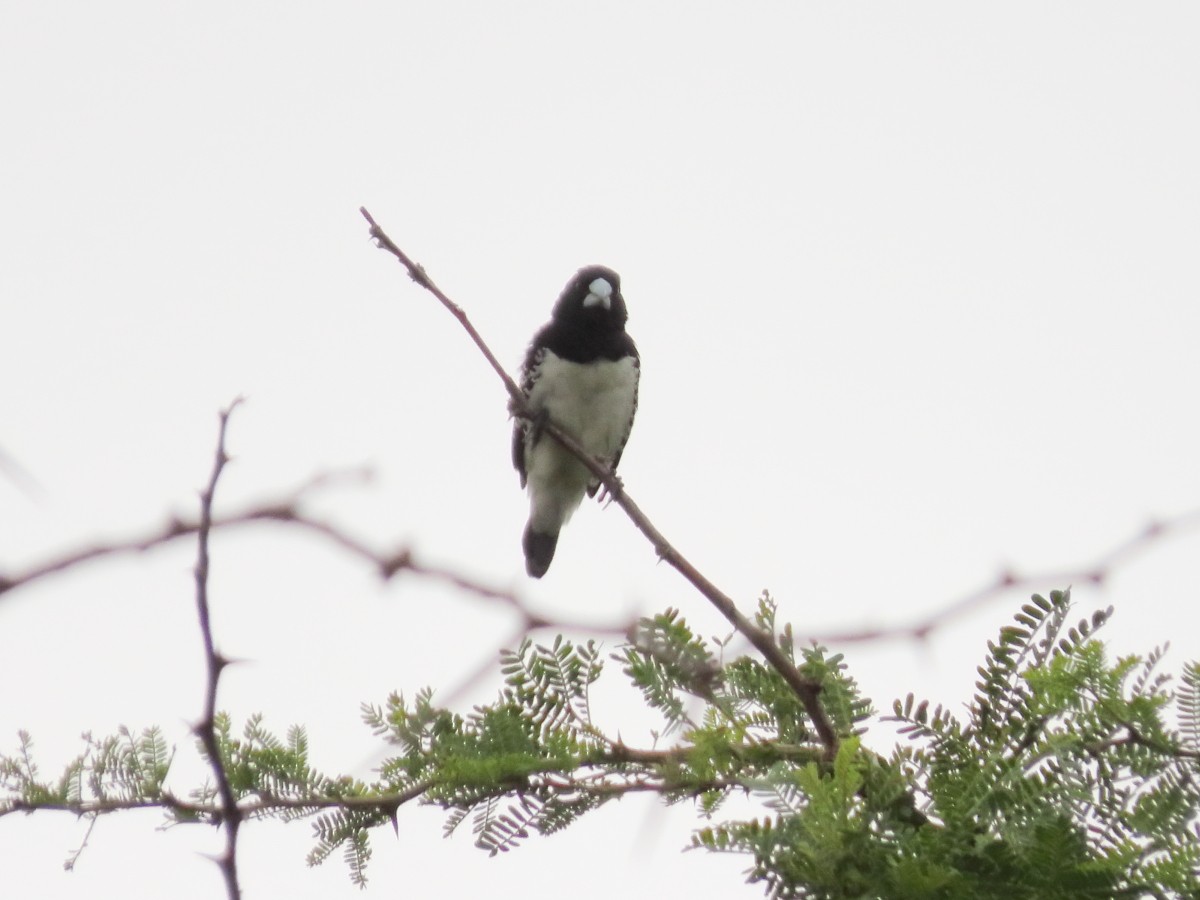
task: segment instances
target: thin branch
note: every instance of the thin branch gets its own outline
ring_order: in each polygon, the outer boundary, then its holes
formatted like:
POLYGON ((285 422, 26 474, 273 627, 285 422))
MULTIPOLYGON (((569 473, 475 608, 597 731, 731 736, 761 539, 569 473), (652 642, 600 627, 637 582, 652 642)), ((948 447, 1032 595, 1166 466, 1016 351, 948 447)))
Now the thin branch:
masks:
MULTIPOLYGON (((617 743, 604 750, 581 758, 581 766, 604 766, 627 763, 648 766, 659 766, 684 762, 694 757, 696 750, 692 744, 683 744, 660 750, 647 750, 630 747, 622 743, 617 743)), ((777 760, 820 761, 814 758, 814 748, 802 745, 770 742, 731 744, 721 750, 737 760, 757 754, 760 758, 768 755, 777 760)))
POLYGON ((90 819, 87 829, 80 844, 72 853, 63 865, 65 871, 73 871, 76 864, 84 851, 87 847, 93 831, 98 821, 98 817, 93 815, 90 819))
POLYGON ((1132 723, 1123 723, 1129 735, 1128 742, 1151 750, 1158 754, 1171 756, 1177 759, 1189 759, 1195 761, 1200 761, 1200 751, 1177 749, 1147 737, 1132 723))
MULTIPOLYGON (((142 536, 94 544, 62 553, 13 574, 0 572, 0 602, 6 593, 28 585, 45 577, 90 561, 113 555, 148 551, 177 539, 197 534, 201 526, 200 518, 183 518, 173 515, 164 525, 142 536)), ((336 481, 343 481, 349 478, 367 480, 371 474, 363 469, 343 472, 321 473, 308 480, 283 498, 251 507, 239 513, 222 517, 211 516, 210 531, 259 521, 285 519, 294 515, 302 498, 315 489, 336 481)))
MULTIPOLYGON (((208 521, 208 533, 245 526, 273 523, 296 527, 327 540, 370 565, 386 581, 404 572, 447 584, 484 600, 498 602, 511 608, 518 614, 525 630, 538 630, 551 627, 624 634, 630 625, 627 621, 606 625, 585 621, 573 622, 548 618, 530 608, 526 602, 512 592, 471 579, 454 570, 419 561, 406 546, 390 552, 381 552, 339 527, 303 512, 293 498, 263 503, 223 516, 211 515, 208 521)), ((143 535, 74 550, 35 564, 20 572, 0 575, 0 601, 9 593, 76 566, 108 556, 147 551, 199 533, 203 520, 174 517, 159 528, 143 535)))
POLYGON ((221 805, 193 803, 180 800, 164 790, 159 796, 132 799, 124 798, 109 798, 97 800, 81 800, 74 802, 33 802, 18 798, 7 802, 0 810, 0 818, 17 812, 26 813, 45 811, 55 811, 68 812, 78 816, 97 816, 119 812, 154 809, 176 812, 191 820, 208 824, 221 822, 224 812, 221 805))
MULTIPOLYGON (((1047 585, 1086 584, 1103 587, 1119 569, 1170 539, 1200 530, 1200 508, 1172 518, 1157 520, 1118 543, 1088 564, 1072 569, 1019 574, 1007 569, 992 582, 913 622, 875 627, 860 627, 806 634, 803 639, 830 646, 899 639, 920 641, 1013 590, 1044 591, 1047 585)), ((598 625, 550 620, 532 611, 515 593, 469 579, 455 571, 430 565, 415 559, 407 548, 382 553, 340 528, 303 513, 299 504, 308 491, 332 479, 331 475, 315 478, 283 498, 253 505, 235 513, 211 517, 210 532, 270 522, 297 526, 327 539, 371 565, 387 581, 404 570, 448 584, 482 599, 498 601, 515 609, 530 630, 557 627, 624 634, 629 624, 598 625)), ((16 572, 0 574, 0 604, 14 591, 79 565, 110 556, 145 552, 199 532, 200 519, 172 517, 159 527, 144 534, 67 551, 16 572)))
POLYGON ((99 543, 85 548, 72 550, 13 574, 0 573, 0 599, 13 590, 26 586, 43 578, 92 560, 111 555, 145 551, 166 543, 176 538, 195 533, 199 527, 199 521, 189 523, 173 518, 165 526, 144 537, 115 542, 99 543))
MULTIPOLYGON (((360 206, 360 212, 370 225, 370 235, 377 243, 379 247, 388 251, 403 264, 414 281, 435 296, 450 313, 459 321, 490 365, 504 383, 512 400, 524 408, 524 396, 517 385, 471 323, 463 310, 448 297, 430 278, 423 267, 413 261, 386 234, 366 209, 360 206)), ((575 452, 583 457, 587 455, 575 447, 575 452)))
POLYGON ((1088 584, 1101 587, 1108 583, 1115 571, 1172 537, 1200 530, 1200 508, 1174 517, 1155 521, 1115 544, 1089 564, 1078 568, 1037 573, 1018 573, 1010 569, 1001 572, 996 580, 971 592, 928 615, 906 624, 873 628, 857 628, 809 635, 807 639, 823 644, 834 645, 901 639, 923 640, 953 621, 964 617, 1011 591, 1045 591, 1048 585, 1069 585, 1088 584))
MULTIPOLYGON (((252 506, 235 513, 222 516, 209 515, 208 533, 247 526, 273 523, 301 529, 330 542, 366 563, 387 582, 404 572, 452 586, 470 596, 509 607, 520 619, 511 639, 497 646, 497 651, 517 644, 529 633, 551 628, 624 636, 635 622, 630 619, 606 623, 585 620, 551 619, 536 611, 523 599, 511 591, 471 579, 452 569, 435 566, 417 559, 406 546, 387 552, 379 551, 340 527, 303 512, 299 504, 308 491, 331 480, 327 475, 313 479, 285 498, 252 506)), ((108 556, 146 552, 181 538, 198 534, 203 523, 201 518, 189 519, 173 517, 159 528, 143 535, 69 551, 11 574, 0 573, 0 604, 7 594, 79 565, 108 556)), ((488 656, 475 670, 447 695, 449 703, 467 693, 495 667, 494 656, 488 656)))
POLYGON ((225 449, 225 439, 229 417, 240 402, 239 397, 220 413, 220 424, 214 464, 208 485, 201 495, 201 510, 198 531, 198 555, 195 572, 197 610, 205 651, 207 678, 203 716, 194 728, 213 769, 220 806, 220 819, 226 827, 226 851, 217 861, 224 876, 229 900, 240 900, 241 894, 237 874, 236 847, 242 816, 222 759, 215 729, 216 706, 219 678, 228 661, 215 648, 211 624, 208 585, 210 564, 209 551, 209 538, 212 525, 212 507, 218 480, 229 458, 225 449))
MULTIPOLYGON (((229 809, 223 801, 212 803, 196 803, 181 800, 164 790, 159 796, 138 798, 109 798, 98 800, 81 800, 73 803, 53 802, 33 802, 17 799, 0 808, 0 817, 20 812, 51 811, 67 812, 80 816, 95 816, 146 809, 161 809, 181 815, 180 824, 217 824, 230 822, 229 809)), ((371 796, 336 796, 282 797, 261 793, 251 800, 235 805, 236 815, 241 822, 275 811, 291 810, 314 811, 325 809, 377 809, 390 814, 404 804, 419 798, 432 787, 432 782, 421 781, 401 791, 371 796)))
MULTIPOLYGON (((594 777, 575 778, 559 764, 549 763, 542 769, 525 773, 529 778, 603 797, 618 795, 632 790, 665 793, 683 790, 699 793, 709 790, 750 787, 751 781, 732 778, 699 782, 667 778, 658 768, 668 766, 673 770, 676 764, 687 759, 694 750, 688 746, 663 751, 639 750, 622 745, 617 752, 599 754, 579 759, 576 767, 581 769, 613 763, 627 763, 645 768, 620 774, 603 772, 594 777)), ((121 812, 149 809, 162 809, 183 816, 178 824, 211 824, 231 821, 230 811, 224 802, 198 803, 183 801, 164 791, 157 797, 82 800, 73 803, 15 800, 0 809, 0 819, 9 814, 55 811, 93 817, 121 812)), ((259 791, 253 799, 234 805, 236 819, 244 821, 280 811, 311 813, 327 809, 379 811, 393 817, 399 807, 422 798, 437 782, 425 779, 396 792, 358 796, 331 795, 303 797, 282 797, 259 791)), ((811 748, 782 745, 774 749, 781 758, 810 759, 813 753, 811 748)), ((746 750, 762 749, 748 744, 746 750)))
POLYGON ((676 794, 700 795, 711 791, 744 790, 753 786, 750 782, 734 778, 715 778, 698 781, 670 781, 663 779, 641 777, 627 782, 614 782, 608 781, 591 783, 570 779, 547 778, 546 782, 558 792, 572 791, 606 800, 635 793, 676 794))
MULTIPOLYGON (((709 601, 743 636, 747 638, 800 698, 821 742, 831 757, 836 751, 839 739, 820 700, 821 682, 802 675, 771 634, 758 627, 738 610, 733 600, 710 581, 661 533, 628 495, 611 469, 587 453, 574 438, 552 421, 543 430, 579 459, 651 543, 659 557, 673 567, 709 601)), ((434 295, 459 321, 502 380, 512 400, 511 409, 520 417, 533 418, 533 413, 515 382, 505 371, 460 307, 448 298, 429 277, 427 273, 396 245, 364 207, 359 210, 370 226, 370 235, 382 249, 387 250, 405 266, 413 280, 434 295)))
MULTIPOLYGON (((560 761, 547 760, 544 765, 525 770, 524 776, 602 796, 626 792, 628 781, 644 785, 634 790, 695 791, 750 786, 755 780, 731 778, 717 781, 694 782, 678 775, 678 767, 693 757, 696 748, 686 744, 664 749, 641 749, 618 743, 606 749, 583 754, 566 766, 560 761), (622 773, 607 771, 613 764, 635 767, 622 773), (597 774, 579 777, 572 773, 595 768, 602 769, 597 774)), ((214 804, 183 801, 164 790, 157 797, 109 798, 72 802, 32 802, 17 798, 0 809, 0 817, 18 812, 61 811, 91 817, 119 812, 159 808, 181 815, 181 824, 230 822, 229 806, 219 798, 214 804)), ((373 795, 347 796, 338 794, 286 797, 259 790, 252 799, 235 804, 236 817, 243 821, 274 812, 288 810, 311 812, 326 809, 378 810, 392 816, 400 806, 421 799, 438 781, 426 778, 398 791, 373 795)), ((752 743, 730 745, 727 750, 733 758, 768 755, 776 760, 817 761, 820 753, 807 745, 752 743)))

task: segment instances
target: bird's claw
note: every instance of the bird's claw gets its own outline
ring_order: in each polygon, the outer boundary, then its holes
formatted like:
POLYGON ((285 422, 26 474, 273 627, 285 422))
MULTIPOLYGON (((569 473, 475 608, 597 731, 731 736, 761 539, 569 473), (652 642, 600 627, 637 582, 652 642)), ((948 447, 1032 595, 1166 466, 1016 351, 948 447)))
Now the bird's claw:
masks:
POLYGON ((547 409, 541 409, 535 413, 531 419, 529 424, 530 446, 534 446, 538 443, 542 436, 546 426, 549 421, 549 413, 547 409))
POLYGON ((607 484, 602 484, 599 496, 598 501, 606 506, 617 499, 619 495, 623 493, 624 488, 622 479, 614 471, 611 475, 612 480, 615 484, 616 491, 611 490, 607 484))

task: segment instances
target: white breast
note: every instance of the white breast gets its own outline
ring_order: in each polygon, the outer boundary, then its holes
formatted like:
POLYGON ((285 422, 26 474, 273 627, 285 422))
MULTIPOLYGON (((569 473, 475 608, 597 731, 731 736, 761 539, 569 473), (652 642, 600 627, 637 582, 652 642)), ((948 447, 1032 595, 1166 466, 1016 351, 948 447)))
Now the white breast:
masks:
POLYGON ((528 400, 535 410, 547 410, 551 418, 575 436, 589 453, 609 461, 620 447, 634 412, 639 372, 635 359, 627 357, 617 361, 601 360, 584 364, 564 360, 547 350, 528 400))
MULTIPOLYGON (((535 411, 546 410, 552 420, 572 434, 590 454, 609 463, 621 447, 635 410, 639 369, 633 358, 584 364, 567 361, 546 350, 529 395, 529 402, 535 411)), ((581 501, 593 477, 581 462, 552 439, 544 436, 533 446, 526 445, 526 466, 531 503, 531 522, 534 528, 545 533, 556 533, 581 501)))

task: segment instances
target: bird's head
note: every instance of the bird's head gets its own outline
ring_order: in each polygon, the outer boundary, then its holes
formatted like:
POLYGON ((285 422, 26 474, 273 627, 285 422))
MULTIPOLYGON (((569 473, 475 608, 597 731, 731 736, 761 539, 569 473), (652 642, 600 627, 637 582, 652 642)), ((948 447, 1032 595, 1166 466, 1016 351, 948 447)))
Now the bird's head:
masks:
POLYGON ((606 267, 593 265, 580 269, 566 286, 555 304, 552 314, 553 320, 584 328, 621 331, 624 327, 627 319, 627 310, 620 288, 620 279, 616 272, 606 267))

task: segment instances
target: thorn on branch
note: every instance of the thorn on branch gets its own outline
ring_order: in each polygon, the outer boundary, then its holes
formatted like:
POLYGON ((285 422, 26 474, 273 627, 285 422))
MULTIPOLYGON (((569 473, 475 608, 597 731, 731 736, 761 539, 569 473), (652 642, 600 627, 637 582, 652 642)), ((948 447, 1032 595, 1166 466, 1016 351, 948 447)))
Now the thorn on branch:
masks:
POLYGON ((390 579, 399 571, 412 568, 413 564, 413 559, 411 553, 407 548, 390 557, 379 562, 379 569, 382 577, 385 581, 390 579))

